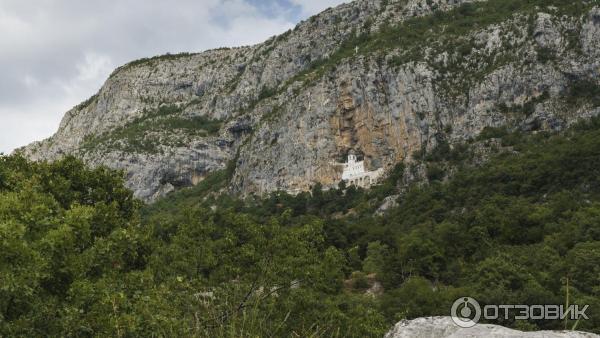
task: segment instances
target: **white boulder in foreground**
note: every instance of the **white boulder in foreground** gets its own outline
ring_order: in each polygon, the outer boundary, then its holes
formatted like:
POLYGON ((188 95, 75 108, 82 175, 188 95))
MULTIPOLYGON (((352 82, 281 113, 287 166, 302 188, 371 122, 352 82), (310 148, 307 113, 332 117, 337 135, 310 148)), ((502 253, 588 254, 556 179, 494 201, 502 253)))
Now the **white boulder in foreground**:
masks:
POLYGON ((600 338, 600 336, 595 334, 576 331, 547 331, 525 332, 511 329, 496 325, 484 324, 478 324, 470 328, 462 328, 454 324, 451 317, 428 317, 411 320, 404 320, 396 324, 394 328, 384 336, 387 338, 491 338, 516 338, 520 337, 531 338, 600 338))

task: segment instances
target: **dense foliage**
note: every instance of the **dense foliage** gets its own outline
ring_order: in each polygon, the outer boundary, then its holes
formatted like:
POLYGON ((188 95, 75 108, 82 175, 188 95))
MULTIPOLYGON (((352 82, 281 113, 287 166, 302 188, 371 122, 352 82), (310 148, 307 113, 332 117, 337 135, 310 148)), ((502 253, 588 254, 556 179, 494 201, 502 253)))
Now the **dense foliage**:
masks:
POLYGON ((394 194, 405 170, 400 164, 384 183, 368 191, 340 185, 339 189, 324 191, 316 185, 312 192, 293 196, 279 192, 264 198, 239 199, 216 192, 225 186, 232 169, 211 175, 195 188, 181 191, 143 209, 123 185, 122 175, 103 168, 90 170, 71 157, 55 163, 30 163, 16 155, 0 159, 0 335, 14 337, 57 336, 217 336, 324 336, 356 337, 381 336, 396 320, 429 315, 448 315, 451 303, 461 295, 472 295, 484 303, 562 304, 566 302, 590 305, 590 319, 576 323, 559 321, 498 322, 523 329, 560 329, 565 327, 600 332, 600 173, 600 119, 559 134, 524 135, 503 130, 487 130, 478 142, 500 137, 503 150, 479 168, 469 164, 470 144, 452 148, 441 143, 441 148, 422 157, 424 162, 444 168, 451 164, 457 168, 453 176, 441 175, 425 186, 413 186, 399 200, 399 206, 380 217, 373 214, 385 196, 394 194), (378 281, 384 285, 384 293, 365 293, 378 281))
POLYGON ((230 210, 214 212, 198 207, 171 214, 163 214, 144 224, 140 223, 139 204, 123 186, 122 175, 103 168, 89 170, 72 157, 55 163, 30 163, 19 157, 1 157, 0 164, 0 336, 19 337, 73 336, 162 337, 193 336, 207 337, 272 336, 367 336, 374 333, 380 334, 388 327, 383 317, 376 309, 374 300, 357 295, 345 295, 342 291, 344 254, 325 241, 323 220, 314 219, 290 227, 285 215, 271 217, 265 222, 257 222, 250 216, 230 210))
MULTIPOLYGON (((340 295, 366 300, 363 290, 373 285, 366 276, 374 272, 386 291, 374 300, 373 307, 390 324, 400 319, 431 315, 448 315, 452 302, 461 295, 470 295, 487 304, 589 304, 590 320, 577 322, 547 321, 517 322, 501 320, 499 324, 525 329, 577 329, 600 332, 600 263, 600 175, 600 120, 595 119, 560 134, 542 133, 531 135, 510 132, 503 128, 486 130, 475 143, 493 139, 501 146, 486 165, 475 167, 469 164, 473 145, 465 144, 452 147, 442 143, 439 148, 423 157, 425 165, 441 167, 441 175, 429 175, 432 181, 424 186, 414 186, 399 199, 399 205, 382 217, 373 215, 384 197, 393 194, 404 170, 400 165, 383 184, 367 191, 341 185, 339 189, 324 191, 317 185, 312 192, 292 196, 278 191, 265 199, 254 198, 243 201, 223 195, 209 194, 209 187, 222 188, 228 173, 221 172, 207 178, 207 183, 175 194, 144 210, 144 219, 155 226, 163 225, 181 210, 216 208, 215 213, 232 212, 245 215, 260 224, 275 218, 283 225, 292 229, 308 222, 322 222, 325 244, 343 254, 342 274, 347 281, 340 295), (455 174, 448 179, 443 170, 449 166, 455 167, 455 174)), ((167 234, 176 230, 163 229, 167 234)))

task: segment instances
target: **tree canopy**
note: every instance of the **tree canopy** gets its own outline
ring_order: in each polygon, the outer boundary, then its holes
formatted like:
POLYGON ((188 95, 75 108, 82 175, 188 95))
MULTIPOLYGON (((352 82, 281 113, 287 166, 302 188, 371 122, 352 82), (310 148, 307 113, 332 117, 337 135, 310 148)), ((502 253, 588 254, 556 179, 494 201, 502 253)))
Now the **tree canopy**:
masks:
MULTIPOLYGON (((471 142, 424 156, 422 165, 434 164, 445 174, 431 178, 429 183, 410 186, 398 199, 398 206, 379 217, 375 211, 386 196, 396 194, 406 168, 400 163, 385 182, 367 191, 342 184, 339 188, 325 191, 318 185, 312 191, 292 196, 282 192, 243 200, 231 195, 213 193, 226 185, 232 170, 212 174, 196 187, 171 194, 153 205, 142 205, 124 185, 123 174, 101 167, 92 170, 71 156, 53 163, 32 163, 18 156, 0 157, 0 336, 17 337, 75 336, 158 337, 184 336, 201 337, 279 336, 344 337, 380 337, 399 319, 448 314, 452 301, 468 294, 484 304, 565 304, 589 304, 589 320, 565 323, 570 328, 600 333, 600 174, 600 120, 596 119, 561 133, 488 133, 510 151, 497 150, 484 165, 470 164, 471 142), (452 176, 444 173, 452 166, 452 176)), ((495 323, 523 329, 564 329, 565 321, 515 321, 501 319, 495 323)))

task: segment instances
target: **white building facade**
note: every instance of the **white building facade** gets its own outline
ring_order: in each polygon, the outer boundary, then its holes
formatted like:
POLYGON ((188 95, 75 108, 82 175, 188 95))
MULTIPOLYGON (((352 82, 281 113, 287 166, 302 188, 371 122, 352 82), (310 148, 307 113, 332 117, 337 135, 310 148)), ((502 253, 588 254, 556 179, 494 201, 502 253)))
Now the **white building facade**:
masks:
POLYGON ((344 164, 342 176, 342 180, 346 182, 350 185, 354 185, 360 187, 366 188, 378 182, 383 174, 383 169, 379 169, 375 171, 366 171, 365 168, 364 161, 357 161, 357 156, 351 153, 348 157, 348 162, 344 164))

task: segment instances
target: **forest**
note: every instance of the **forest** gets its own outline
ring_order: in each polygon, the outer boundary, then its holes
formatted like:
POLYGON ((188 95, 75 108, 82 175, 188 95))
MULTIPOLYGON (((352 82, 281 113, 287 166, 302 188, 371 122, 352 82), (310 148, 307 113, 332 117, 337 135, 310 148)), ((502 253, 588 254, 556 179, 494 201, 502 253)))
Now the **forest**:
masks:
POLYGON ((578 321, 523 321, 499 320, 496 324, 527 330, 572 329, 600 333, 600 119, 596 118, 559 133, 541 132, 530 134, 489 128, 478 138, 452 147, 442 142, 435 151, 419 154, 420 164, 427 167, 428 182, 399 189, 406 169, 416 165, 399 163, 383 183, 367 191, 340 183, 338 189, 325 190, 316 184, 311 191, 294 196, 279 191, 268 196, 241 199, 226 192, 233 167, 212 174, 195 187, 176 192, 150 206, 136 200, 124 184, 124 174, 101 167, 92 169, 70 156, 54 163, 30 162, 17 155, 0 157, 0 337, 88 337, 103 336, 126 337, 381 337, 397 320, 435 315, 449 315, 450 306, 459 296, 472 296, 484 304, 587 304, 589 319, 578 321), (498 145, 487 162, 475 165, 472 160, 474 145, 493 141, 498 145), (382 215, 375 213, 385 197, 398 194, 397 205, 382 215))

